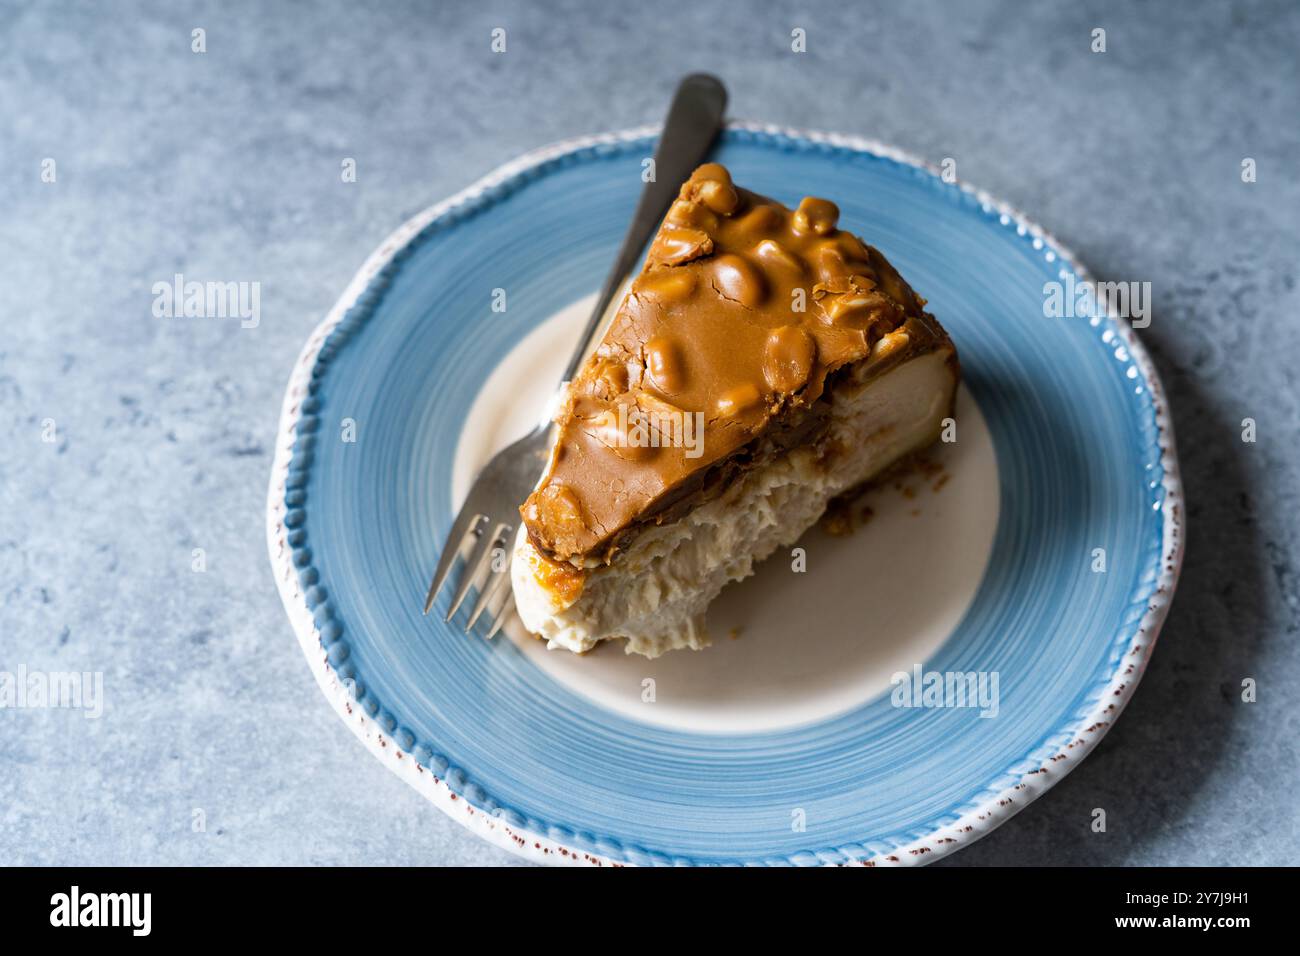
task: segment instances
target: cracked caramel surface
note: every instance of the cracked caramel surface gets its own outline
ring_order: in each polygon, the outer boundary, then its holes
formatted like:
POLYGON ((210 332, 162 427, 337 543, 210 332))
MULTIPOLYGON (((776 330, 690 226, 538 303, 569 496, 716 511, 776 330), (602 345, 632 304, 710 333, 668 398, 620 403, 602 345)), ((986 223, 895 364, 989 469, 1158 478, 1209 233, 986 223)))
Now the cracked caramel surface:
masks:
POLYGON ((793 431, 823 395, 828 376, 849 365, 887 366, 947 338, 913 291, 879 251, 837 227, 838 208, 827 200, 807 197, 793 211, 770 199, 735 187, 725 167, 711 163, 698 168, 683 185, 650 247, 646 262, 601 341, 572 382, 557 419, 558 434, 545 475, 520 509, 532 543, 547 557, 586 566, 611 560, 621 543, 640 523, 665 521, 751 463, 756 447, 770 432, 793 431))

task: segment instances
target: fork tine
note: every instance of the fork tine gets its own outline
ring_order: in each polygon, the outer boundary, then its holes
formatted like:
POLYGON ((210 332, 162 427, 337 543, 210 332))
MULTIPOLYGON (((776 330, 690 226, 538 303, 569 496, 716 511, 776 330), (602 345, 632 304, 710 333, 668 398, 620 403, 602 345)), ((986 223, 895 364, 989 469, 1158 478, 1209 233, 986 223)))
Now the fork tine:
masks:
POLYGON ((506 600, 496 614, 491 628, 484 639, 491 640, 501 628, 506 620, 515 609, 515 601, 512 589, 508 594, 506 600))
MULTIPOLYGON (((495 599, 499 594, 504 586, 509 585, 509 566, 499 571, 494 567, 480 590, 478 599, 465 626, 465 632, 470 632, 483 612, 495 599)), ((504 532, 494 544, 492 551, 494 560, 497 547, 505 548, 508 543, 512 529, 506 525, 504 532)))
POLYGON ((472 530, 478 531, 481 523, 490 520, 486 515, 472 512, 469 508, 462 507, 444 544, 424 605, 424 614, 428 613, 437 596, 461 549, 465 536, 472 530))
MULTIPOLYGON (((505 525, 499 523, 491 534, 485 533, 480 535, 472 553, 467 561, 465 570, 460 581, 445 620, 450 622, 468 594, 471 587, 480 574, 490 555, 492 544, 496 541, 505 525)), ((491 525, 484 525, 485 531, 491 525)))

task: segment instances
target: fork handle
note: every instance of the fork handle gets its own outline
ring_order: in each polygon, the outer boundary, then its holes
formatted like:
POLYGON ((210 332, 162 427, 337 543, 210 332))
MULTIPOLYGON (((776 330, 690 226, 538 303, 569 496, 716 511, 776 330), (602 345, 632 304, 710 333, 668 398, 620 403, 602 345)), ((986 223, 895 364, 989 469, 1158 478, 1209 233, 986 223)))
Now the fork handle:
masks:
POLYGON ((626 276, 635 265, 678 192, 680 186, 707 155, 721 125, 728 94, 721 81, 712 75, 698 73, 686 76, 677 87, 654 157, 654 178, 646 184, 615 262, 605 281, 595 306, 561 381, 562 389, 575 375, 601 325, 607 309, 626 276))

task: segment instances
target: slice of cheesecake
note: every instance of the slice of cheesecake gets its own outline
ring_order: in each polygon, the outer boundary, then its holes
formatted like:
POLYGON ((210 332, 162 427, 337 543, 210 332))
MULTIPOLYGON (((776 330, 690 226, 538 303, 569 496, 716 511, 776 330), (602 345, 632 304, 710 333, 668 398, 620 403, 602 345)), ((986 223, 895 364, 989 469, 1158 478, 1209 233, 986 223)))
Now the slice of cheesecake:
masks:
POLYGON ((777 547, 790 546, 822 515, 831 499, 867 481, 903 457, 934 442, 952 411, 959 370, 951 340, 882 253, 837 227, 838 208, 826 199, 804 198, 796 210, 734 186, 725 167, 702 165, 683 186, 650 248, 645 264, 600 343, 571 383, 556 419, 557 435, 545 473, 521 510, 523 520, 511 567, 517 607, 525 627, 555 647, 583 653, 603 640, 624 639, 627 651, 654 657, 670 649, 707 646, 704 611, 725 585, 744 578, 777 547))

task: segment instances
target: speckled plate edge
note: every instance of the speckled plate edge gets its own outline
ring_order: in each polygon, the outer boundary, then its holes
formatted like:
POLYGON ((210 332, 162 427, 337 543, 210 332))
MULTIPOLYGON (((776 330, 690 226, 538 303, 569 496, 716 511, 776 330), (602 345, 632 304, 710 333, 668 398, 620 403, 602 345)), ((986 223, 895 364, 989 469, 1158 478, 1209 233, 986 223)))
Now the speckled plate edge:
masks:
MULTIPOLYGON (((621 867, 625 862, 573 848, 473 807, 387 733, 353 700, 348 682, 336 670, 320 633, 330 621, 319 621, 306 597, 312 583, 302 581, 294 561, 287 497, 294 446, 301 418, 313 411, 312 378, 328 338, 376 279, 398 260, 403 249, 430 224, 509 181, 575 151, 654 136, 659 127, 650 126, 572 139, 534 150, 506 164, 455 195, 420 212, 394 231, 365 262, 334 306, 306 341, 294 366, 282 406, 268 493, 266 524, 268 550, 282 602, 318 685, 339 715, 377 759, 408 782, 444 812, 487 841, 538 863, 621 867)), ((1069 743, 996 796, 987 799, 957 820, 888 853, 854 861, 851 865, 908 865, 933 861, 991 832, 1053 786, 1090 753, 1127 705, 1142 675, 1172 601, 1183 558, 1185 514, 1172 422, 1161 382, 1143 345, 1125 320, 1112 316, 1109 323, 1131 356, 1151 396, 1163 472, 1162 555, 1157 578, 1141 620, 1110 681, 1091 711, 1076 723, 1069 743)), ((885 144, 855 136, 804 131, 763 124, 731 122, 729 127, 873 154, 938 175, 937 167, 885 144)), ((958 184, 1005 227, 1014 228, 1048 256, 1064 260, 1082 280, 1092 277, 1069 250, 1010 206, 967 184, 958 184)))

